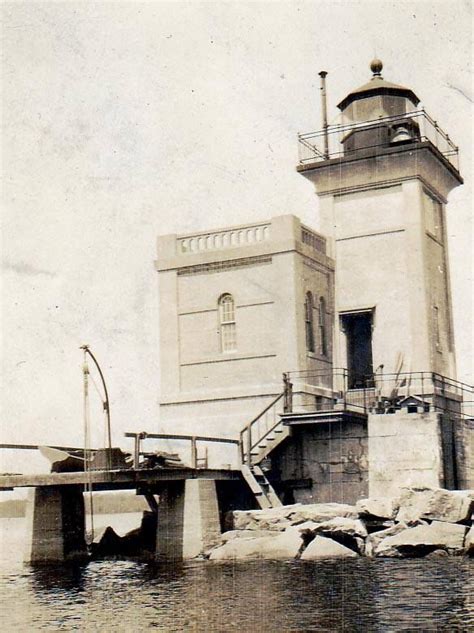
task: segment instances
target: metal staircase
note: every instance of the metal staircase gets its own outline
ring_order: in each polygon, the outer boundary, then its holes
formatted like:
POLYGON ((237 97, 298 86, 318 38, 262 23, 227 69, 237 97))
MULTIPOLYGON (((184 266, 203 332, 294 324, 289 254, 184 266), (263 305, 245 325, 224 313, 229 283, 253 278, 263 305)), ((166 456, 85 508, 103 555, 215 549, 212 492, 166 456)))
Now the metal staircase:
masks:
POLYGON ((244 478, 255 496, 260 508, 269 508, 282 506, 281 502, 259 465, 268 455, 290 435, 290 429, 282 424, 279 413, 291 407, 291 384, 285 382, 285 391, 276 398, 240 432, 241 460, 242 464, 241 469, 244 478))

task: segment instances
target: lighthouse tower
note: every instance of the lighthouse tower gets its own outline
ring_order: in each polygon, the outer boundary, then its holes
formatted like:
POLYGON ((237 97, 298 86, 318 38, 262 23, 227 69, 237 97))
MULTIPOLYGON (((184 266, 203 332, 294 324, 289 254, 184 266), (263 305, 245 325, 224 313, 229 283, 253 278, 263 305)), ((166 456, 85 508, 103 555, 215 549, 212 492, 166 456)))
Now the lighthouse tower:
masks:
POLYGON ((336 314, 335 367, 348 367, 350 388, 364 388, 377 371, 399 375, 416 372, 433 372, 455 379, 455 358, 450 294, 445 212, 449 191, 463 182, 458 170, 457 149, 433 119, 419 105, 419 99, 411 89, 388 82, 382 76, 382 61, 375 59, 371 64, 372 78, 366 84, 347 95, 338 105, 342 115, 342 124, 327 127, 315 134, 300 135, 301 160, 297 170, 315 185, 319 200, 321 232, 328 238, 329 255, 336 260, 336 314))
MULTIPOLYGON (((328 254, 335 262, 334 367, 347 368, 344 402, 357 403, 362 395, 367 406, 368 491, 371 496, 386 495, 400 486, 417 484, 452 488, 472 486, 472 432, 463 418, 459 384, 455 382, 456 374, 446 229, 446 205, 449 192, 463 182, 458 169, 458 151, 449 137, 419 105, 419 99, 411 89, 388 82, 382 76, 382 62, 376 58, 371 64, 372 77, 366 84, 347 95, 338 105, 341 112, 340 124, 328 126, 325 119, 322 131, 299 135, 300 157, 298 171, 315 185, 319 201, 320 229, 327 239, 328 254)), ((321 72, 324 120, 325 116, 325 72, 321 72)), ((317 424, 326 418, 318 414, 317 424)))

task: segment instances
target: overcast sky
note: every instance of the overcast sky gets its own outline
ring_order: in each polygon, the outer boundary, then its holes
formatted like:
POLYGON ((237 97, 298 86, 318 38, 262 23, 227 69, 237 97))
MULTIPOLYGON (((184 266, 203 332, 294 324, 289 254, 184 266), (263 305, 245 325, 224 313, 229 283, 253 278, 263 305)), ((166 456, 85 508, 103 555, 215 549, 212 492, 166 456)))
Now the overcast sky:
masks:
MULTIPOLYGON (((78 346, 88 342, 103 366, 110 392, 114 443, 124 445, 124 430, 159 430, 158 280, 153 265, 156 236, 263 219, 292 212, 317 229, 318 207, 312 185, 296 173, 298 132, 320 128, 319 70, 327 69, 330 119, 337 115, 336 105, 347 93, 370 79, 369 63, 375 53, 384 61, 384 78, 413 88, 428 111, 460 146, 461 168, 467 183, 450 194, 448 224, 459 379, 472 382, 470 313, 472 308, 471 189, 471 2, 365 2, 71 3, 3 3, 3 125, 3 379, 2 442, 82 444, 82 357, 78 346)), ((95 428, 103 428, 99 406, 93 406, 95 428)))

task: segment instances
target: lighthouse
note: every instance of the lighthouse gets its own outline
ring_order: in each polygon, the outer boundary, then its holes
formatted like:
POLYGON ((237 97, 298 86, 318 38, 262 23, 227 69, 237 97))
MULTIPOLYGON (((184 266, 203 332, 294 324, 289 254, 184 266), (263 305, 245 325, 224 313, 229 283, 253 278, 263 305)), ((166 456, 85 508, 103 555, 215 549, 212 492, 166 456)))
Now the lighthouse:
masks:
MULTIPOLYGON (((300 159, 297 171, 314 184, 319 202, 320 230, 327 240, 328 255, 335 260, 335 279, 334 366, 347 368, 346 402, 357 402, 358 392, 375 404, 368 407, 367 422, 368 491, 372 495, 383 495, 404 485, 468 487, 472 479, 472 430, 462 412, 462 389, 456 381, 456 372, 446 227, 446 209, 449 193, 464 182, 459 172, 457 147, 434 119, 421 107, 419 98, 412 89, 387 81, 382 75, 383 63, 375 58, 370 65, 372 76, 367 83, 349 93, 338 105, 340 116, 337 125, 327 125, 325 101, 323 97, 323 128, 320 132, 299 135, 300 159)), ((321 72, 322 92, 324 98, 326 72, 321 72)))
MULTIPOLYGON (((372 60, 370 81, 341 99, 337 124, 328 125, 325 97, 326 72, 322 70, 323 124, 321 131, 298 135, 299 173, 315 185, 319 206, 319 230, 302 224, 296 216, 280 216, 246 225, 206 229, 192 234, 159 236, 156 267, 159 277, 161 314, 160 344, 162 364, 160 418, 162 426, 188 433, 239 438, 241 464, 251 470, 262 464, 284 502, 354 502, 362 497, 396 496, 404 485, 472 489, 472 422, 463 409, 463 401, 472 400, 470 388, 456 381, 456 373, 446 228, 446 207, 450 191, 462 183, 456 145, 422 106, 414 90, 385 80, 381 60, 372 60)), ((209 454, 210 463, 222 460, 222 450, 209 454)), ((236 458, 227 455, 225 465, 236 458)))
POLYGON ((449 192, 463 182, 458 169, 458 150, 447 135, 419 104, 419 99, 411 89, 387 81, 382 77, 383 63, 376 58, 371 64, 372 77, 366 84, 347 95, 339 104, 341 123, 314 134, 300 135, 301 160, 297 171, 315 185, 319 201, 320 229, 328 240, 329 255, 336 260, 336 291, 335 366, 348 368, 350 388, 366 387, 378 367, 388 373, 435 372, 451 378, 456 377, 446 226, 446 206, 449 192))

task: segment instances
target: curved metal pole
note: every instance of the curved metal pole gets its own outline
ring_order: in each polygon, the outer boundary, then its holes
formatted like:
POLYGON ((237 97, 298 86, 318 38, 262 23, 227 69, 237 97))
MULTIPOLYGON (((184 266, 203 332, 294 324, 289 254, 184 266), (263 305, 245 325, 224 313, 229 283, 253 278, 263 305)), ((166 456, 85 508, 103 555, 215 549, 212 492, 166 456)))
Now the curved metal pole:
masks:
MULTIPOLYGON (((104 390, 105 398, 103 405, 104 411, 106 412, 107 424, 107 428, 108 446, 110 452, 112 447, 111 433, 110 410, 110 406, 107 389, 104 377, 101 369, 97 360, 94 355, 90 350, 88 345, 84 345, 80 347, 80 348, 91 357, 99 373, 104 390)), ((111 453, 108 458, 111 459, 111 453)))

